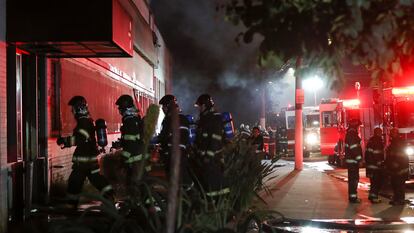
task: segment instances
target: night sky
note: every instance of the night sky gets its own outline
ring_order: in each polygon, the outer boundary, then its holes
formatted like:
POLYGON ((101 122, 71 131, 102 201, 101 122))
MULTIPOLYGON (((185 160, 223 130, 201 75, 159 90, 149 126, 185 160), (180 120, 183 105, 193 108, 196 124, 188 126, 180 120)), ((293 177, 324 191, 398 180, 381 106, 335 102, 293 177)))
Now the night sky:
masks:
MULTIPOLYGON (((196 110, 193 105, 197 97, 203 93, 209 93, 213 98, 219 111, 228 111, 232 113, 236 124, 245 123, 253 124, 258 121, 261 97, 260 93, 265 85, 267 92, 267 111, 278 111, 281 107, 285 107, 289 104, 294 104, 294 80, 292 72, 287 72, 282 75, 271 72, 262 75, 256 63, 257 48, 261 38, 256 37, 252 44, 242 44, 238 45, 235 41, 236 36, 244 29, 240 26, 236 27, 230 23, 224 21, 223 16, 216 11, 215 1, 209 0, 151 0, 151 6, 156 22, 173 57, 173 92, 177 97, 183 112, 195 114, 196 110)), ((317 95, 318 99, 331 96, 333 92, 329 90, 329 82, 317 95)), ((306 92, 306 105, 314 105, 313 92, 306 92)))

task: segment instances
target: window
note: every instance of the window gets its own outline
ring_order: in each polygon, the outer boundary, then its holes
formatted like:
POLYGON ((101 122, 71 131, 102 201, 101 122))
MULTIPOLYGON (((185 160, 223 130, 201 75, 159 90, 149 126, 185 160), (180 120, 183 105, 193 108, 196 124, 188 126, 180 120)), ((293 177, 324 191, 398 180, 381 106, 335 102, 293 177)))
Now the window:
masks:
POLYGON ((288 121, 287 124, 287 128, 290 129, 294 129, 295 127, 295 116, 288 116, 287 121, 288 121))
POLYGON ((405 128, 414 127, 414 115, 413 111, 414 107, 414 101, 403 101, 396 104, 397 116, 397 126, 401 128, 405 128))
POLYGON ((319 115, 306 115, 305 118, 305 128, 319 128, 319 115))
POLYGON ((337 127, 337 113, 333 111, 322 112, 322 126, 326 128, 327 127, 337 127))
POLYGON ((331 116, 331 112, 323 112, 322 116, 323 126, 324 127, 331 127, 332 121, 331 116))

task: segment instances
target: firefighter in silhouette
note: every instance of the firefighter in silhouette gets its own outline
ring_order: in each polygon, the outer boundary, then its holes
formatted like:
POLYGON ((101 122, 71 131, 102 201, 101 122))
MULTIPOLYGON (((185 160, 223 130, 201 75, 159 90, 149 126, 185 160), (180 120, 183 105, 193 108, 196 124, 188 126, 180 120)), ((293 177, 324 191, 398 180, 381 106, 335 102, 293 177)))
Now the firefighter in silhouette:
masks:
POLYGON ((215 111, 213 99, 207 94, 201 94, 194 105, 198 108, 200 113, 199 120, 197 124, 197 129, 195 146, 199 168, 198 178, 206 191, 207 196, 214 199, 226 194, 230 192, 227 181, 224 175, 224 159, 222 151, 223 147, 223 139, 224 134, 222 116, 221 114, 215 111))
POLYGON ((264 151, 264 142, 263 137, 261 133, 260 129, 258 126, 254 126, 252 130, 252 134, 250 138, 250 139, 252 143, 256 148, 255 152, 256 156, 261 156, 264 151))
POLYGON ((384 150, 384 143, 382 139, 382 129, 378 127, 374 129, 374 134, 369 140, 366 148, 365 157, 367 175, 370 179, 370 189, 368 199, 373 203, 377 203, 381 202, 378 195, 380 190, 382 186, 383 178, 384 150))
POLYGON ((345 136, 345 160, 347 165, 348 175, 348 195, 350 203, 360 203, 361 201, 357 195, 357 190, 359 179, 359 164, 362 159, 361 139, 358 134, 358 130, 360 125, 360 121, 356 119, 351 119, 345 136))
POLYGON ((180 183, 187 189, 192 186, 192 180, 189 171, 189 152, 188 154, 189 146, 189 134, 190 126, 186 116, 180 113, 179 105, 178 105, 176 97, 173 95, 164 95, 159 102, 166 117, 163 119, 161 132, 158 137, 161 149, 160 153, 162 158, 165 162, 165 168, 168 179, 171 173, 170 171, 171 159, 172 156, 173 134, 172 124, 174 115, 172 114, 177 113, 178 120, 179 136, 179 147, 181 155, 180 172, 180 183))
POLYGON ((113 148, 122 148, 121 154, 127 173, 126 182, 127 190, 132 190, 137 182, 140 174, 144 177, 151 169, 149 162, 149 155, 144 151, 143 138, 142 131, 143 133, 143 121, 139 115, 139 111, 134 104, 133 98, 129 95, 121 95, 115 103, 118 107, 119 112, 122 117, 122 125, 120 129, 121 133, 121 137, 118 141, 113 143, 113 148), (142 162, 145 162, 145 166, 143 166, 143 170, 140 169, 142 162))
POLYGON ((72 171, 69 177, 67 190, 68 194, 69 202, 75 208, 78 204, 79 199, 78 195, 82 190, 85 179, 88 178, 92 185, 98 189, 103 195, 109 199, 112 199, 113 190, 105 178, 101 175, 97 157, 99 153, 96 142, 95 133, 95 127, 92 119, 89 114, 87 103, 85 98, 81 96, 75 96, 69 101, 68 105, 72 106, 72 112, 76 120, 77 124, 73 131, 73 135, 66 137, 58 137, 57 144, 64 148, 68 148, 74 146, 76 146, 72 159, 72 171))
POLYGON ((406 144, 400 137, 398 129, 393 128, 390 133, 391 138, 391 142, 386 151, 386 158, 385 162, 387 171, 390 175, 393 192, 393 197, 389 204, 393 205, 405 205, 405 182, 409 175, 409 161, 408 157, 405 153, 406 144))

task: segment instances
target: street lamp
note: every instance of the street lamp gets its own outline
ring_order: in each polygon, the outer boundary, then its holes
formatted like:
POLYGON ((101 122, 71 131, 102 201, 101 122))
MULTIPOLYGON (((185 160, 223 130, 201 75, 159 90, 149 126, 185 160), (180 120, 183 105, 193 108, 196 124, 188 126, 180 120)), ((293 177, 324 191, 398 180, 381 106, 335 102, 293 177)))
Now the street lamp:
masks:
POLYGON ((324 86, 324 84, 322 80, 316 75, 310 78, 308 78, 302 81, 304 82, 302 83, 304 88, 310 91, 313 91, 314 95, 314 105, 317 106, 317 103, 316 92, 324 86))

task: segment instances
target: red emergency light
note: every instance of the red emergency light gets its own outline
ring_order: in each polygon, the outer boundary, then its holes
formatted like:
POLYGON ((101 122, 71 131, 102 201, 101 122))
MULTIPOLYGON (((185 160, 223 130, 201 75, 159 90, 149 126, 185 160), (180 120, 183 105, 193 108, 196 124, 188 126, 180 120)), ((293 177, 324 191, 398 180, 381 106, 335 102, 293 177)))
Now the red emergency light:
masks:
POLYGON ((343 100, 343 106, 346 107, 352 107, 359 106, 360 104, 360 100, 358 99, 350 99, 348 100, 343 100))
POLYGON ((395 95, 413 95, 414 93, 414 86, 407 86, 409 87, 393 88, 392 90, 392 94, 395 95))

